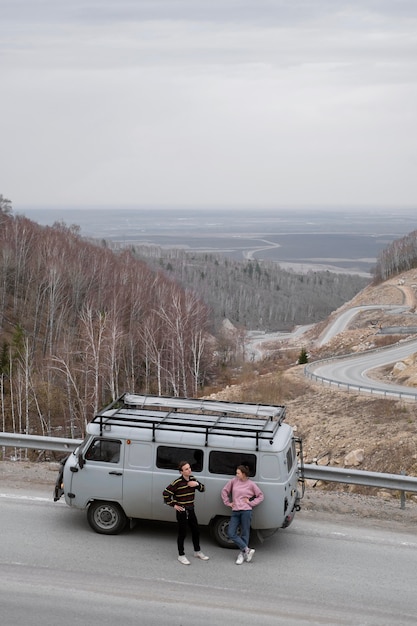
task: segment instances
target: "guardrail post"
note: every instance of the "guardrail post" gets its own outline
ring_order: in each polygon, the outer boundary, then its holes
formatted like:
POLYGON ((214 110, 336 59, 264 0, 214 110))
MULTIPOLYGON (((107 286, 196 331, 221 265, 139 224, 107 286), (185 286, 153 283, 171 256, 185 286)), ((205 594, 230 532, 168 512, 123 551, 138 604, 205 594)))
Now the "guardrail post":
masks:
MULTIPOLYGON (((403 511, 405 508, 405 504, 406 498, 405 491, 401 491, 400 494, 400 507, 403 511)), ((400 474, 405 476, 406 474, 407 473, 403 470, 401 470, 400 474)))

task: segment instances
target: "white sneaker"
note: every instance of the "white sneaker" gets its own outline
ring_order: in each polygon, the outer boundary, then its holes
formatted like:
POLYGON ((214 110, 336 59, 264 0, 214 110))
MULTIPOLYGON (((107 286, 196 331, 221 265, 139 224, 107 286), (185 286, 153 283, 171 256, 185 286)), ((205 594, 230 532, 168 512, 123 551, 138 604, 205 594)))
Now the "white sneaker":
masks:
POLYGON ((199 552, 194 552, 194 557, 198 558, 205 561, 210 559, 209 558, 209 557, 205 555, 202 551, 197 551, 199 552))
POLYGON ((246 562, 250 562, 252 559, 255 552, 255 550, 253 549, 247 549, 249 550, 245 553, 244 558, 246 562))
POLYGON ((235 563, 238 565, 240 565, 242 564, 244 560, 244 556, 243 552, 240 552, 238 555, 238 556, 235 563))
POLYGON ((190 562, 185 555, 182 555, 178 556, 178 561, 183 564, 186 565, 190 565, 190 562))

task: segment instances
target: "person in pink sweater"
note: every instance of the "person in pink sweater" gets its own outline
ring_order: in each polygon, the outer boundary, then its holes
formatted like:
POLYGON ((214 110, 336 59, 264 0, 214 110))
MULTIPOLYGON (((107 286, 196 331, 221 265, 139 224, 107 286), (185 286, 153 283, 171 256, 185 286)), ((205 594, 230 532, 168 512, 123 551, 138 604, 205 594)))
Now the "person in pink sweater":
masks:
POLYGON ((228 536, 240 550, 235 563, 239 565, 245 561, 250 562, 256 550, 248 548, 252 514, 252 508, 262 502, 264 498, 264 494, 254 482, 249 479, 249 468, 244 465, 238 465, 236 472, 236 477, 230 480, 222 489, 221 496, 224 504, 232 509, 231 517, 228 528, 228 536), (241 530, 240 535, 238 533, 239 525, 241 530))

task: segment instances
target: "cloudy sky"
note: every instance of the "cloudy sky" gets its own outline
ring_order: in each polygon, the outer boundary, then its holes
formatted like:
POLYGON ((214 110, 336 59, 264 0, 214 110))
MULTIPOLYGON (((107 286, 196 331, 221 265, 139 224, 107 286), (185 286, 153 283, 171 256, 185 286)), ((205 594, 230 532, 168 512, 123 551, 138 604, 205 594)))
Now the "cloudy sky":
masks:
POLYGON ((15 211, 24 206, 152 205, 167 206, 408 206, 417 206, 417 0, 0 0, 0 193, 11 200, 15 211))

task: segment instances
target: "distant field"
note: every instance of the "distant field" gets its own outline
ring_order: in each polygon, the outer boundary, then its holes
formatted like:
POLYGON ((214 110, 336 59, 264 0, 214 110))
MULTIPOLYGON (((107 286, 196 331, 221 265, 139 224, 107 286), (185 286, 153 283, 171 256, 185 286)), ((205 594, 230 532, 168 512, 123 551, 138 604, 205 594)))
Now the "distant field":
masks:
POLYGON ((115 242, 125 245, 154 245, 166 248, 178 247, 200 253, 209 252, 220 253, 234 259, 253 259, 275 261, 283 267, 304 271, 311 269, 326 269, 357 274, 369 275, 379 253, 391 242, 417 229, 416 210, 360 210, 356 209, 330 210, 303 210, 193 209, 124 209, 110 208, 102 209, 80 208, 41 209, 28 207, 18 212, 43 225, 51 225, 58 220, 70 225, 76 224, 80 227, 82 235, 115 242))

